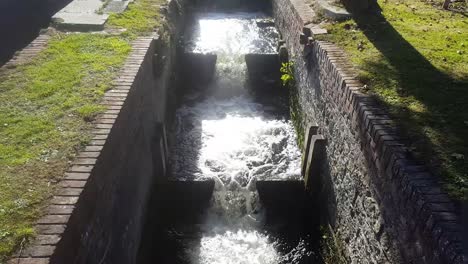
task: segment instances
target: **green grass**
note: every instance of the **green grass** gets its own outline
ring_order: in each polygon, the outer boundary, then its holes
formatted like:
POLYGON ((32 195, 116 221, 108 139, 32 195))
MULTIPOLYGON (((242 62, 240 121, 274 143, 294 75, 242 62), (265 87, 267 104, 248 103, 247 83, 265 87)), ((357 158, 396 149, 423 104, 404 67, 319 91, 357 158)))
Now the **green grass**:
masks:
POLYGON ((136 36, 141 35, 145 33, 149 33, 153 32, 156 28, 160 28, 162 26, 162 22, 161 15, 159 11, 159 6, 167 2, 166 0, 139 0, 129 4, 128 9, 124 13, 118 14, 111 14, 106 25, 113 28, 123 28, 127 30, 123 34, 132 38, 136 36))
POLYGON ((52 194, 54 183, 62 176, 69 160, 80 146, 88 141, 90 124, 83 119, 91 120, 94 114, 102 110, 98 103, 104 92, 109 88, 109 84, 124 61, 130 50, 129 43, 116 37, 93 34, 78 34, 68 35, 58 34, 53 37, 48 46, 33 62, 11 70, 3 71, 0 76, 0 121, 0 206, 0 260, 9 255, 23 238, 32 235, 32 224, 40 214, 42 201, 52 194))
POLYGON ((123 64, 131 49, 130 41, 141 35, 147 35, 161 25, 157 4, 165 2, 161 0, 135 0, 123 14, 110 16, 108 28, 120 29, 125 28, 125 32, 117 35, 93 34, 68 34, 56 33, 42 52, 30 62, 11 69, 3 68, 0 72, 0 229, 0 264, 4 261, 18 248, 22 242, 34 236, 33 224, 40 217, 49 197, 54 193, 55 185, 63 175, 75 153, 90 140, 91 120, 105 109, 99 103, 105 91, 110 88, 110 84, 123 64))
POLYGON ((367 86, 367 91, 375 96, 386 106, 399 125, 404 136, 408 138, 411 152, 417 158, 424 161, 435 174, 439 175, 444 187, 453 198, 460 200, 468 198, 468 59, 467 51, 468 39, 468 19, 461 14, 439 9, 422 0, 378 0, 382 12, 381 16, 377 13, 356 15, 353 20, 327 25, 330 34, 322 39, 333 42, 344 48, 351 61, 359 71, 359 77, 367 86))

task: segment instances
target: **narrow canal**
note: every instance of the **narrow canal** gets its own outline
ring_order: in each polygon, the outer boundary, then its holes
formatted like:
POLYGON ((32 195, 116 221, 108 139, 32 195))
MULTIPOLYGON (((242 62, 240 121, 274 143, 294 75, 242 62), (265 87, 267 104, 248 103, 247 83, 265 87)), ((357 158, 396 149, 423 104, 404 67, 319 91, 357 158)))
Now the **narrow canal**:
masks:
MULTIPOLYGON (((299 205, 274 211, 264 207, 257 189, 257 181, 291 182, 301 187, 301 153, 296 142, 295 130, 289 118, 288 91, 276 80, 263 76, 256 76, 263 81, 252 81, 245 59, 247 54, 276 54, 279 35, 269 16, 261 13, 240 13, 198 13, 191 21, 183 41, 185 53, 216 54, 216 62, 213 76, 209 82, 187 81, 184 86, 184 95, 176 111, 172 128, 173 137, 169 141, 170 156, 169 177, 173 182, 215 182, 210 202, 199 208, 186 204, 191 202, 189 197, 182 207, 159 197, 153 199, 143 244, 140 263, 166 263, 235 264, 320 263, 313 237, 316 233, 312 208, 305 208, 305 200, 294 201, 299 205)), ((182 190, 181 196, 191 196, 182 190)))

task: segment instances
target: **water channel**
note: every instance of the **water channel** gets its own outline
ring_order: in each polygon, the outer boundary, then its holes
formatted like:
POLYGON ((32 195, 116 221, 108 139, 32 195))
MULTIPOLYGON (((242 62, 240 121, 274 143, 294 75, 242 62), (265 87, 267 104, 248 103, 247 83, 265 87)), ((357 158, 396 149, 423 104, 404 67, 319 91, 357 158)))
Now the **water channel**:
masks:
MULTIPOLYGON (((165 220, 160 219, 162 214, 155 213, 154 219, 147 222, 152 226, 143 246, 144 263, 238 264, 317 263, 319 259, 315 252, 315 245, 311 242, 315 229, 310 227, 310 212, 304 213, 302 206, 283 210, 279 216, 266 210, 260 200, 256 187, 258 181, 301 182, 301 153, 296 142, 295 130, 289 117, 288 94, 284 87, 266 82, 262 87, 249 81, 245 54, 274 54, 279 40, 279 34, 267 15, 260 13, 238 13, 200 13, 195 15, 184 39, 185 52, 217 54, 214 76, 210 82, 202 85, 195 83, 187 85, 182 102, 176 111, 172 130, 175 137, 169 142, 171 153, 169 172, 171 181, 192 182, 214 181, 214 190, 209 204, 203 210, 173 214, 165 220)), ((155 207, 163 210, 172 205, 165 204, 155 207)))

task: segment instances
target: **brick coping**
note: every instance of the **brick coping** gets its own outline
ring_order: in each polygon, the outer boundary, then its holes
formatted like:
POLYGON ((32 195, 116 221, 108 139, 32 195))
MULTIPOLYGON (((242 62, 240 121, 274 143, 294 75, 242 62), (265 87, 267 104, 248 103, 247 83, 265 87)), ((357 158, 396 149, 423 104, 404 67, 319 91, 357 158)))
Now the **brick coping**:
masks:
MULTIPOLYGON (((359 132, 359 136, 364 154, 369 164, 375 167, 382 177, 388 177, 391 181, 395 181, 403 188, 399 191, 407 202, 404 206, 411 207, 411 215, 416 218, 420 228, 426 233, 431 235, 429 244, 434 246, 448 263, 463 263, 468 259, 463 251, 461 233, 462 229, 460 218, 456 213, 454 204, 441 188, 436 176, 431 174, 427 168, 408 156, 407 149, 397 131, 395 124, 386 111, 373 96, 366 94, 362 92, 363 84, 356 79, 357 73, 350 63, 344 51, 333 43, 322 41, 314 41, 309 48, 316 49, 318 56, 325 60, 329 71, 340 81, 339 88, 331 92, 336 94, 334 102, 345 116, 351 120, 352 125, 351 129, 359 132)), ((284 0, 290 3, 304 27, 311 27, 315 13, 305 0, 284 0)))
MULTIPOLYGON (((63 178, 58 184, 59 188, 50 201, 44 215, 36 222, 35 229, 37 235, 33 241, 22 250, 14 255, 7 263, 12 264, 45 264, 49 262, 67 226, 69 219, 90 176, 116 120, 122 108, 140 70, 145 57, 155 37, 141 37, 132 42, 132 50, 120 72, 112 84, 112 88, 105 93, 101 103, 107 110, 96 118, 92 132, 93 137, 86 147, 79 152, 66 172, 63 178)), ((48 37, 41 35, 20 53, 18 57, 6 64, 14 65, 27 60, 38 54, 46 45, 48 37)))
POLYGON ((341 110, 343 114, 348 116, 352 123, 352 128, 360 132, 361 142, 367 161, 386 177, 402 186, 400 193, 404 196, 413 208, 412 216, 416 218, 421 229, 430 234, 432 239, 431 244, 436 246, 450 263, 463 263, 463 254, 460 235, 461 231, 460 220, 456 213, 455 206, 448 196, 441 188, 435 176, 431 174, 427 168, 408 156, 407 149, 400 136, 394 122, 390 117, 387 112, 377 101, 374 97, 362 92, 363 85, 355 78, 356 72, 348 62, 346 55, 343 50, 331 43, 316 40, 315 44, 320 55, 323 51, 326 59, 330 63, 332 72, 338 76, 341 81, 340 89, 336 91, 337 95, 335 102, 341 110))

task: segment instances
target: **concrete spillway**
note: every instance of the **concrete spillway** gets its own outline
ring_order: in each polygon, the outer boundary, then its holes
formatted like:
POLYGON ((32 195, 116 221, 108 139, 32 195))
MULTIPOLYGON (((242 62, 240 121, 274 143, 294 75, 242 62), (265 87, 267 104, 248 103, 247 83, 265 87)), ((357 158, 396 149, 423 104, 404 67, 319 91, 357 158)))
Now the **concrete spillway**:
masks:
POLYGON ((301 175, 301 153, 297 145, 294 127, 289 119, 288 91, 280 85, 278 76, 280 65, 277 50, 279 35, 269 17, 262 13, 203 13, 195 16, 187 29, 183 58, 183 76, 190 76, 190 80, 182 83, 183 90, 169 138, 170 161, 168 167, 170 181, 156 186, 149 210, 153 212, 147 222, 147 232, 142 247, 141 263, 177 263, 310 263, 319 259, 314 250, 312 208, 306 208, 307 197, 301 175), (267 65, 253 75, 247 74, 258 68, 267 65))
MULTIPOLYGON (((391 118, 370 95, 363 93, 362 86, 343 51, 333 44, 315 39, 316 35, 327 33, 313 22, 316 15, 303 0, 173 0, 161 8, 166 20, 164 34, 137 38, 132 44, 132 52, 112 86, 102 99, 107 111, 96 120, 93 140, 80 152, 67 172, 44 215, 36 225, 38 237, 13 263, 113 263, 321 263, 321 257, 317 252, 319 222, 332 234, 325 241, 325 256, 355 263, 399 263, 420 260, 424 263, 463 263, 465 257, 461 249, 459 218, 452 203, 425 167, 404 154, 405 144, 398 138, 391 118), (292 63, 296 86, 289 90, 281 86, 279 68, 287 56, 292 63), (305 142, 302 156, 296 143, 296 137, 305 142), (294 130, 289 115, 290 107, 293 114, 294 130)), ((45 45, 43 38, 32 45, 45 45)))

